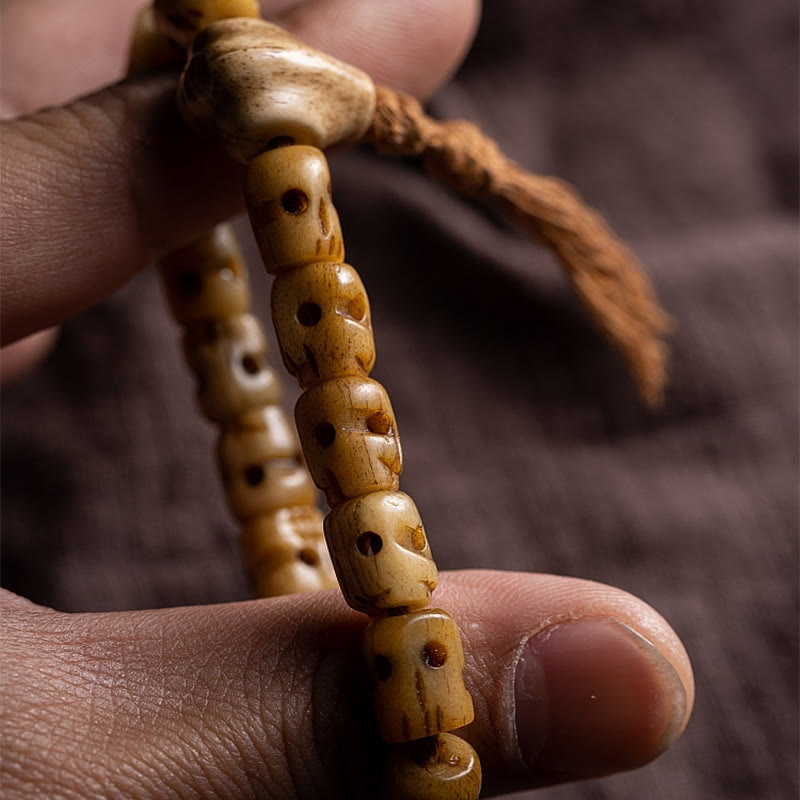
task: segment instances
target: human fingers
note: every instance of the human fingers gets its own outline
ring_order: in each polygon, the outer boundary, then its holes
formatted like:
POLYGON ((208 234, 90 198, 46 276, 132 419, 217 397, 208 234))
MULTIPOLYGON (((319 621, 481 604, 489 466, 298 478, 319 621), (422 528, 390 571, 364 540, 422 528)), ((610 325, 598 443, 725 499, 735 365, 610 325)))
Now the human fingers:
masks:
MULTIPOLYGON (((227 605, 102 615, 68 615, 16 606, 6 612, 3 723, 6 797, 71 795, 91 787, 95 793, 143 797, 196 796, 303 798, 374 798, 386 747, 379 744, 369 697, 371 678, 360 651, 365 619, 346 608, 336 592, 227 605)), ((678 638, 650 607, 617 589, 577 580, 511 573, 477 572, 447 574, 435 598, 452 612, 463 632, 466 656, 465 680, 475 702, 476 721, 462 733, 474 743, 483 763, 486 795, 601 774, 637 767, 661 753, 684 728, 693 702, 692 670, 678 638)))
MULTIPOLYGON (((3 249, 3 291, 2 340, 4 344, 59 322, 97 301, 166 249, 180 245, 240 208, 241 172, 213 148, 197 142, 180 121, 174 108, 174 83, 163 77, 121 83, 72 104, 2 124, 0 179, 3 183, 0 243, 3 249)), ((461 33, 449 34, 450 48, 432 48, 423 60, 408 41, 431 42, 429 28, 412 17, 419 3, 399 4, 361 0, 332 0, 328 3, 307 3, 284 14, 287 26, 304 29, 310 43, 335 53, 349 50, 354 29, 360 44, 352 51, 352 60, 362 67, 380 69, 397 85, 424 90, 443 77, 464 48, 472 23, 452 28, 461 33), (326 25, 313 23, 317 7, 326 25), (374 11, 386 5, 385 19, 374 11)), ((453 18, 474 16, 474 0, 427 0, 430 8, 451 9, 453 18)))

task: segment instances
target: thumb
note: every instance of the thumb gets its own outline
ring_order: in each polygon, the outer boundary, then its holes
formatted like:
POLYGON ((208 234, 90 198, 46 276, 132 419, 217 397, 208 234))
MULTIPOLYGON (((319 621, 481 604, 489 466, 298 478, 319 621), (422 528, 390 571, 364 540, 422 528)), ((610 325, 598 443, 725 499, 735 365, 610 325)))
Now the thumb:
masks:
MULTIPOLYGON (((5 616, 3 691, 4 785, 7 797, 84 795, 153 797, 192 796, 303 798, 374 798, 385 750, 378 740, 369 697, 371 680, 360 652, 365 619, 346 608, 336 592, 236 604, 115 614, 64 615, 9 599, 5 616)), ((436 599, 453 614, 465 634, 466 682, 475 700, 476 720, 463 734, 474 743, 483 761, 485 795, 637 767, 661 753, 683 730, 693 702, 693 683, 686 653, 666 623, 644 603, 616 589, 570 578, 476 571, 446 575, 436 599)))

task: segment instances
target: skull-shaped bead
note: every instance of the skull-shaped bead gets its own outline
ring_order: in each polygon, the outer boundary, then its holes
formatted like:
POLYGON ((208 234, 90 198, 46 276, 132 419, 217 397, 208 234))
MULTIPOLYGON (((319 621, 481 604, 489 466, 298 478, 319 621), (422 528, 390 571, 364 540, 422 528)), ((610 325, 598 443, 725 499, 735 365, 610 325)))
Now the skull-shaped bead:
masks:
POLYGON ((242 534, 242 550, 246 566, 251 570, 258 595, 263 597, 336 588, 336 581, 322 532, 322 514, 317 508, 310 506, 297 506, 278 510, 254 519, 244 527, 242 534))
POLYGON ((167 298, 173 316, 179 323, 186 324, 206 321, 247 312, 250 305, 250 295, 245 266, 231 228, 226 225, 220 225, 204 236, 166 256, 159 264, 167 298))
POLYGON ((480 794, 482 779, 481 765, 476 753, 469 743, 457 736, 449 733, 442 733, 437 736, 392 747, 389 752, 384 770, 383 790, 380 796, 386 800, 406 800, 410 798, 417 800, 477 800, 480 794))
POLYGON ((260 17, 259 0, 154 0, 154 9, 159 30, 166 36, 178 43, 185 49, 199 30, 219 20, 231 17, 260 17))
POLYGON ((325 519, 325 533, 335 570, 347 603, 355 609, 371 615, 398 608, 418 609, 426 607, 438 582, 438 572, 432 556, 419 513, 412 499, 403 492, 384 491, 372 493, 353 499, 331 511, 325 519))
POLYGON ((327 381, 308 390, 299 399, 295 408, 297 428, 312 477, 317 486, 325 492, 329 504, 334 507, 351 498, 377 491, 398 489, 402 466, 402 454, 394 416, 388 395, 380 383, 366 378, 350 377, 327 381))
POLYGON ((247 173, 246 196, 254 234, 266 269, 273 274, 310 263, 326 261, 341 263, 344 259, 343 239, 337 212, 332 203, 329 169, 324 154, 316 148, 307 146, 288 146, 266 152, 251 162, 247 173))
POLYGON ((266 363, 266 342, 260 323, 249 313, 189 326, 183 338, 183 348, 188 363, 198 379, 197 400, 202 413, 211 420, 221 423, 234 419, 248 410, 280 402, 281 388, 277 375, 266 363))
POLYGON ((220 436, 218 447, 218 461, 226 497, 231 512, 238 520, 247 520, 281 507, 313 504, 316 493, 307 470, 301 458, 299 444, 287 417, 280 406, 272 405, 248 412, 236 420, 235 426, 227 427, 220 436))
POLYGON ((327 262, 307 265, 278 276, 272 285, 272 316, 284 362, 290 374, 296 376, 301 386, 306 388, 337 377, 368 375, 374 363, 375 353, 367 295, 357 272, 348 264, 327 262))
POLYGON ((385 617, 373 620, 366 629, 364 637, 365 657, 376 679, 374 698, 381 735, 385 742, 403 742, 430 736, 469 724, 474 717, 472 700, 463 683, 464 656, 459 631, 452 617, 441 609, 428 609, 397 616, 385 617))

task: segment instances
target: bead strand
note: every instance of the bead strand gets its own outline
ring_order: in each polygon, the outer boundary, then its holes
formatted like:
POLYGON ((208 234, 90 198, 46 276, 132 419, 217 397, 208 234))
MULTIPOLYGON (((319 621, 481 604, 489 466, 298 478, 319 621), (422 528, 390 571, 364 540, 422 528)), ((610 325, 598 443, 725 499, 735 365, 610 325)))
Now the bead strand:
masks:
MULTIPOLYGON (((321 511, 314 505, 316 494, 301 455, 295 432, 280 404, 282 391, 280 381, 266 360, 266 339, 258 320, 250 314, 250 293, 246 268, 230 225, 220 225, 195 241, 161 259, 158 266, 165 297, 174 320, 183 327, 183 350, 187 363, 197 379, 197 402, 202 414, 221 428, 216 456, 228 507, 241 526, 241 552, 257 596, 270 596, 332 588, 337 586, 324 540, 321 511)), ((257 2, 246 0, 210 3, 194 0, 161 2, 142 11, 137 20, 129 60, 129 74, 185 61, 183 46, 194 31, 230 12, 257 15, 257 2)))

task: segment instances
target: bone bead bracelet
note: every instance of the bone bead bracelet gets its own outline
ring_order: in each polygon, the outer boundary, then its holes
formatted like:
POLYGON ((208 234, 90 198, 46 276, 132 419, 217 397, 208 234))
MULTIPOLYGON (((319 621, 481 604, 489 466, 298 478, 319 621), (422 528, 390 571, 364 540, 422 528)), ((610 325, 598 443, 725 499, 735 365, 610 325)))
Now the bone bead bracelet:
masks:
MULTIPOLYGON (((383 798, 477 798, 482 769, 469 743, 449 732, 470 724, 475 713, 463 680, 464 655, 457 624, 444 609, 429 608, 438 577, 424 525, 413 500, 399 489, 402 455, 396 420, 386 390, 369 376, 375 360, 369 302, 357 271, 344 261, 344 245, 323 148, 363 138, 394 154, 420 157, 429 172, 463 192, 490 198, 555 250, 580 297, 609 336, 619 344, 647 401, 657 402, 663 383, 664 348, 656 338, 667 322, 630 254, 563 183, 530 175, 504 159, 492 142, 467 123, 435 123, 412 100, 374 86, 364 73, 301 44, 276 26, 259 20, 256 0, 160 0, 140 17, 131 57, 132 70, 174 62, 182 46, 191 48, 177 96, 182 116, 201 135, 215 137, 233 158, 248 164, 246 198, 254 234, 267 270, 274 276, 271 307, 282 359, 304 391, 294 410, 299 438, 311 477, 332 507, 324 521, 325 538, 346 602, 371 618, 364 635, 364 653, 373 677, 378 728, 389 745, 382 786, 383 798)), ((250 312, 246 275, 228 231, 221 228, 162 261, 161 272, 173 317, 184 327, 183 346, 187 361, 198 380, 198 404, 203 414, 221 427, 218 456, 226 500, 243 527, 242 548, 260 594, 274 594, 321 589, 330 570, 320 535, 321 513, 312 505, 313 491, 293 434, 280 408, 280 382, 266 362, 264 334, 250 312)))

